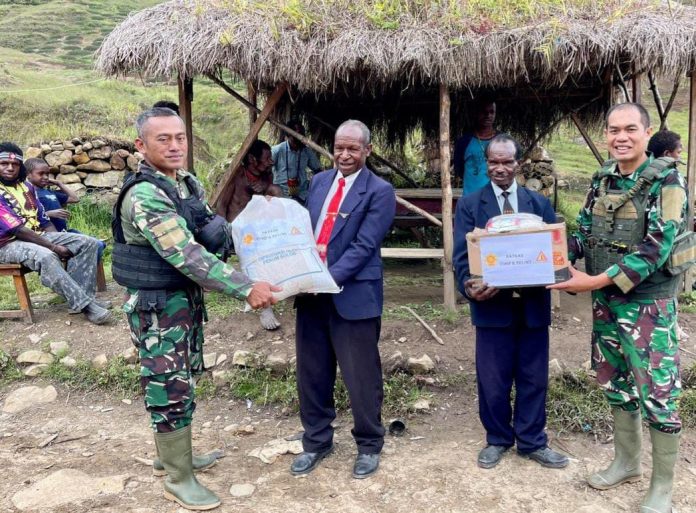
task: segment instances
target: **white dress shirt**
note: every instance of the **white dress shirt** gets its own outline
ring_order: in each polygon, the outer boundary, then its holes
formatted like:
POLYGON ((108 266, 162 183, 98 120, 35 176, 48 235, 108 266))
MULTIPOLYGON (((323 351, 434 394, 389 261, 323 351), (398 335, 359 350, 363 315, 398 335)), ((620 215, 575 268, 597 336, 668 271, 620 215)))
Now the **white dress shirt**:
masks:
MULTIPOLYGON (((513 209, 515 213, 519 213, 518 206, 518 200, 517 193, 518 185, 515 179, 506 191, 509 192, 508 200, 513 209)), ((505 199, 502 193, 505 191, 491 181, 492 187, 497 201, 500 209, 501 215, 503 211, 503 207, 505 199)))
POLYGON ((346 177, 343 177, 342 173, 338 170, 323 204, 315 229, 314 235, 316 240, 320 234, 327 212, 330 202, 338 188, 338 182, 340 178, 345 178, 345 183, 341 200, 339 204, 339 216, 340 214, 340 208, 354 182, 362 171, 362 169, 346 177))

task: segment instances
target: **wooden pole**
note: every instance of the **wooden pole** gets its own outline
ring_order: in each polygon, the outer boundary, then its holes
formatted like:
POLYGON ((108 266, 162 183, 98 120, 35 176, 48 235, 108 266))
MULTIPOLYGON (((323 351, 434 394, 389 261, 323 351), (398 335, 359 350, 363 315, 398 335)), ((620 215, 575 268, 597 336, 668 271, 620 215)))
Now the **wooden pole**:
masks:
POLYGON ((244 157, 248 151, 251 145, 256 139, 261 129, 269 117, 271 113, 286 92, 287 88, 287 84, 283 83, 277 86, 266 102, 263 109, 251 128, 234 159, 232 163, 218 185, 211 198, 210 202, 216 210, 221 211, 217 204, 221 194, 225 191, 232 180, 244 157))
MULTIPOLYGON (((696 70, 692 70, 690 77, 689 123, 688 140, 687 184, 688 198, 687 224, 691 229, 694 215, 694 198, 696 179, 696 70)), ((685 273, 685 291, 691 292, 694 281, 694 274, 692 268, 685 273)))
POLYGON ((450 110, 451 102, 448 87, 440 83, 440 119, 439 123, 441 183, 442 195, 442 217, 444 257, 443 259, 444 307, 448 310, 455 310, 456 306, 455 283, 452 259, 453 249, 453 225, 452 202, 452 191, 450 175, 450 110))
POLYGON ((570 116, 576 126, 580 132, 582 136, 590 148, 595 157, 600 164, 600 165, 604 163, 604 159, 592 140, 589 134, 581 123, 580 120, 575 112, 571 112, 570 116))
POLYGON ((632 101, 635 103, 642 103, 642 85, 641 81, 642 75, 641 73, 635 73, 631 79, 632 87, 632 101))
POLYGON ((192 119, 193 84, 193 79, 179 75, 177 80, 179 96, 179 107, 180 115, 185 124, 186 134, 188 143, 187 168, 190 172, 194 172, 193 142, 192 119))
POLYGON ((251 130, 251 128, 255 122, 257 118, 257 114, 259 111, 257 105, 257 92, 252 83, 249 80, 247 83, 247 89, 249 101, 256 109, 248 109, 249 119, 249 126, 251 130))

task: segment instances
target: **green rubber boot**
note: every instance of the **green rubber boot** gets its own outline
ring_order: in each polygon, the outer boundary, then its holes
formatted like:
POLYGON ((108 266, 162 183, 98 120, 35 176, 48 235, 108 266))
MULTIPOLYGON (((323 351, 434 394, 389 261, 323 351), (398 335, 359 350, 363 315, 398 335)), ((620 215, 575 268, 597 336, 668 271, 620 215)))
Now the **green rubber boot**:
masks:
POLYGON ((199 483, 195 477, 193 471, 192 455, 191 426, 186 427, 169 433, 155 433, 155 440, 158 453, 162 464, 168 476, 164 482, 164 497, 179 504, 183 507, 190 510, 209 510, 220 506, 220 500, 214 493, 199 483))
POLYGON ((650 432, 652 444, 653 465, 650 486, 647 494, 641 505, 641 513, 672 513, 672 490, 674 475, 674 467, 676 462, 680 437, 679 433, 674 434, 661 432, 651 427, 650 432))
POLYGON ((606 490, 613 488, 625 483, 638 481, 642 478, 641 459, 642 433, 640 411, 629 412, 618 408, 613 408, 612 412, 614 419, 614 438, 615 454, 614 459, 607 469, 591 475, 587 478, 588 484, 595 489, 606 490))
MULTIPOLYGON (((214 466, 217 462, 217 456, 213 453, 198 456, 194 454, 192 457, 193 468, 194 472, 204 471, 214 466)), ((159 458, 155 458, 153 462, 153 475, 159 477, 166 476, 167 473, 159 458)))

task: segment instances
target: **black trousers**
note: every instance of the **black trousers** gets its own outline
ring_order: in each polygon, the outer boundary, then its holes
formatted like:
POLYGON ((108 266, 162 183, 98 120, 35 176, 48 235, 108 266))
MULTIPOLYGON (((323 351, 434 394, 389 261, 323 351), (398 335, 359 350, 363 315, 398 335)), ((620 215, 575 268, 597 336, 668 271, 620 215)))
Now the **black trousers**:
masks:
POLYGON ((545 406, 548 384, 548 368, 549 342, 548 327, 528 328, 522 319, 518 319, 512 326, 501 328, 476 328, 476 365, 478 386, 480 419, 486 431, 488 444, 510 447, 516 443, 519 452, 528 453, 545 446, 548 440, 545 432, 546 414, 545 406), (511 392, 514 381, 515 388, 514 413, 511 404, 511 392))
POLYGON ((332 422, 336 416, 334 404, 334 389, 338 364, 349 395, 354 422, 352 433, 358 447, 358 453, 375 454, 381 452, 385 431, 381 421, 381 410, 383 399, 383 382, 378 343, 381 326, 381 317, 359 320, 346 320, 339 315, 330 296, 321 294, 297 298, 296 336, 297 378, 301 420, 304 428, 303 447, 306 452, 318 452, 329 448, 332 444, 333 434, 332 422))

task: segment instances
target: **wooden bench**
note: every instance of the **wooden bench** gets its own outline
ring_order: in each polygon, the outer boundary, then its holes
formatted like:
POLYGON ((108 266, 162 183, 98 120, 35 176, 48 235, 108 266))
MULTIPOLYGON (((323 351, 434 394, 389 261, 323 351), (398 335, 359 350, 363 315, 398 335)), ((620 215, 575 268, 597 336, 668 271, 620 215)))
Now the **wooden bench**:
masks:
MULTIPOLYGON (((26 282, 25 275, 34 271, 19 264, 0 264, 0 276, 12 276, 16 293, 20 308, 19 310, 0 310, 0 318, 23 318, 25 322, 32 324, 34 321, 34 314, 28 287, 26 282)), ((101 292, 106 291, 106 283, 105 274, 103 266, 103 259, 100 259, 97 264, 96 277, 96 290, 101 292)))
POLYGON ((382 258, 392 258, 415 259, 444 259, 444 249, 440 248, 381 248, 381 254, 382 258))
POLYGON ((25 278, 25 274, 32 272, 30 269, 24 267, 19 264, 0 264, 0 276, 12 276, 16 292, 20 307, 20 310, 0 310, 0 318, 23 318, 25 322, 32 324, 34 321, 33 314, 33 310, 30 297, 29 292, 25 278))

